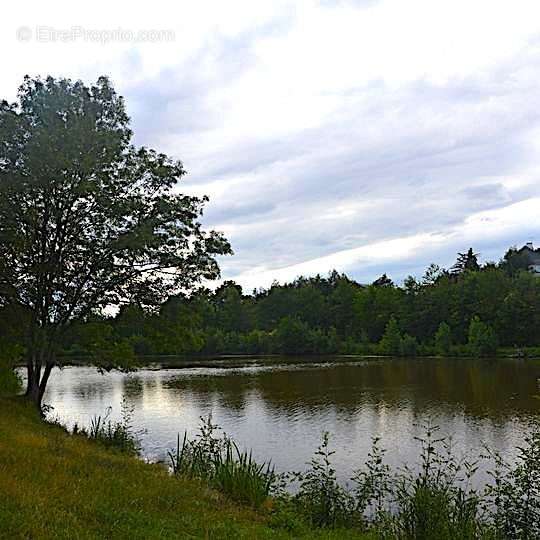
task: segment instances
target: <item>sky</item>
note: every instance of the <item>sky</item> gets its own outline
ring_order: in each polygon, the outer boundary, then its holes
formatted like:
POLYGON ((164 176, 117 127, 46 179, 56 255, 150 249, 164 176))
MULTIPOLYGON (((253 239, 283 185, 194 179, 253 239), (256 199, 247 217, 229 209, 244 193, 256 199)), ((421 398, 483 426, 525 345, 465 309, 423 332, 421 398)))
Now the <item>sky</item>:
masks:
POLYGON ((420 277, 431 262, 449 268, 459 252, 473 247, 483 261, 498 260, 509 246, 540 241, 540 2, 536 0, 345 0, 255 1, 140 2, 46 2, 31 0, 25 3, 5 2, 0 20, 0 46, 3 53, 0 99, 13 100, 25 74, 63 76, 91 83, 106 74, 126 101, 137 144, 149 146, 182 160, 188 172, 180 188, 185 193, 210 196, 203 220, 206 227, 224 231, 236 254, 220 260, 223 278, 235 280, 248 290, 336 269, 365 284, 386 272, 397 283, 410 274, 420 277))

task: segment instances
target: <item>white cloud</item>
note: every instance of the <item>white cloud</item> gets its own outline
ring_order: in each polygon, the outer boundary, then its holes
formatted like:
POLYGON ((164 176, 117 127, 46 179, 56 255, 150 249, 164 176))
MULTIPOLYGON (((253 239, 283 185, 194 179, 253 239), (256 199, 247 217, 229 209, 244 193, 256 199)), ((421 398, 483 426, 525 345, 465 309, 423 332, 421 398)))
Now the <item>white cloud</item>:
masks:
POLYGON ((138 141, 182 159, 190 173, 182 189, 211 195, 205 221, 227 232, 237 255, 223 261, 224 277, 237 279, 249 287, 292 278, 301 273, 326 272, 335 267, 365 281, 388 269, 397 280, 433 261, 449 265, 457 251, 472 245, 486 257, 499 257, 508 245, 540 237, 536 219, 540 190, 538 158, 540 125, 540 5, 537 1, 349 0, 247 1, 153 2, 151 6, 99 1, 89 4, 61 1, 50 4, 29 0, 24 9, 12 2, 4 6, 0 27, 0 46, 4 52, 0 96, 13 99, 24 74, 50 74, 94 81, 101 73, 110 75, 119 92, 125 95, 138 141), (72 43, 42 43, 34 39, 37 26, 67 29, 80 26, 88 30, 173 30, 175 40, 154 43, 115 42, 104 45, 79 39, 72 43), (28 27, 34 36, 27 43, 15 39, 19 27, 28 27))

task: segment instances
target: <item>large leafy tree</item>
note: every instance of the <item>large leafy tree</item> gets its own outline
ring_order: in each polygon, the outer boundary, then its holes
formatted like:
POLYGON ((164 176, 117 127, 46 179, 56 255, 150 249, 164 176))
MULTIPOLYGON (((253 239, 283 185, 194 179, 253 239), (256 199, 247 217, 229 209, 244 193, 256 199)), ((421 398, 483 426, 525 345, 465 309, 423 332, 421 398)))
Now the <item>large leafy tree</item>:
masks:
POLYGON ((26 77, 19 90, 17 103, 0 102, 0 301, 3 306, 12 306, 26 313, 24 342, 28 375, 27 395, 39 406, 51 371, 56 363, 56 353, 63 334, 75 323, 107 307, 129 302, 144 306, 155 305, 173 291, 190 289, 198 280, 218 278, 219 270, 215 256, 230 253, 230 245, 219 233, 203 231, 199 219, 206 199, 182 195, 174 189, 185 172, 182 163, 145 147, 137 148, 131 143, 132 135, 123 100, 114 90, 107 78, 102 77, 92 87, 66 79, 34 79, 26 77))

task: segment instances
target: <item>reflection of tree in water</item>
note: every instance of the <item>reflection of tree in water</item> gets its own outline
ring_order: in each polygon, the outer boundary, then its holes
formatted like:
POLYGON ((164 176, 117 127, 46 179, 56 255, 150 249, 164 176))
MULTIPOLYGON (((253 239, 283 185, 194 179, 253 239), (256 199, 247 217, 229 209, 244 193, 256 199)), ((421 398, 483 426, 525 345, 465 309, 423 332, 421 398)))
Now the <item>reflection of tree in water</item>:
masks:
POLYGON ((166 382, 166 386, 192 392, 201 400, 212 396, 224 407, 237 410, 244 409, 254 390, 264 400, 266 407, 277 409, 280 414, 294 414, 300 408, 315 414, 333 406, 342 415, 354 415, 362 406, 399 408, 408 407, 413 414, 425 412, 427 408, 462 409, 468 414, 482 416, 488 412, 492 415, 508 415, 518 410, 534 412, 539 406, 532 396, 536 393, 536 380, 540 373, 540 365, 526 362, 453 359, 397 359, 328 365, 325 369, 303 365, 283 368, 225 372, 215 375, 210 370, 200 375, 180 376, 166 382))
POLYGON ((128 401, 129 405, 139 409, 142 405, 144 394, 152 391, 155 386, 155 382, 153 378, 136 376, 136 374, 130 374, 122 378, 121 383, 123 397, 128 401))
POLYGON ((164 387, 171 389, 180 390, 184 392, 188 398, 190 394, 194 395, 196 400, 200 402, 215 403, 224 408, 236 411, 241 411, 245 409, 248 401, 248 396, 256 386, 256 378, 246 375, 241 372, 235 372, 235 374, 218 375, 211 372, 199 375, 181 376, 164 382, 164 387))

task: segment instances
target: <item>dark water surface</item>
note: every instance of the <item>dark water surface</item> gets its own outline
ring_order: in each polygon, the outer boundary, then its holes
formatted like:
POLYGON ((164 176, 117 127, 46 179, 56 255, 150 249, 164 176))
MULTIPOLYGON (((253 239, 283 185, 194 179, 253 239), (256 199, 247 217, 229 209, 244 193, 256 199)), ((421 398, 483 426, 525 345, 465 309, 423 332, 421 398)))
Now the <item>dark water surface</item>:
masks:
POLYGON ((301 470, 319 444, 323 431, 330 431, 336 465, 340 478, 344 481, 363 462, 370 448, 372 436, 380 437, 390 465, 413 464, 418 458, 418 442, 413 438, 423 434, 422 425, 431 420, 440 426, 442 434, 452 436, 457 453, 481 453, 483 442, 510 457, 529 429, 531 419, 540 412, 540 401, 533 396, 539 394, 540 362, 515 360, 401 359, 350 360, 339 358, 320 360, 253 359, 226 361, 231 367, 146 368, 131 374, 112 372, 102 376, 92 367, 68 367, 54 371, 44 400, 54 408, 50 414, 68 425, 88 425, 94 415, 103 414, 112 406, 111 419, 119 418, 123 396, 134 409, 133 425, 136 430, 146 430, 141 437, 143 455, 152 460, 165 459, 167 450, 175 445, 178 432, 194 433, 199 424, 199 417, 212 413, 214 420, 243 447, 252 449, 259 460, 272 459, 278 470, 301 470))

